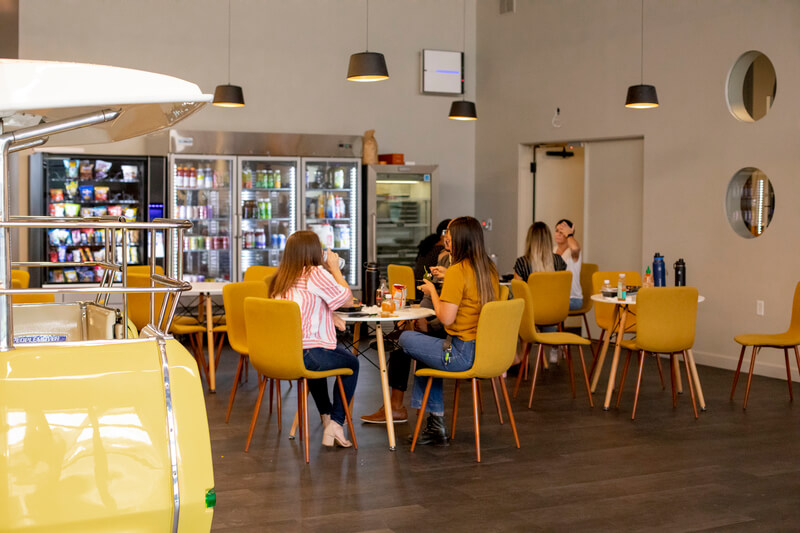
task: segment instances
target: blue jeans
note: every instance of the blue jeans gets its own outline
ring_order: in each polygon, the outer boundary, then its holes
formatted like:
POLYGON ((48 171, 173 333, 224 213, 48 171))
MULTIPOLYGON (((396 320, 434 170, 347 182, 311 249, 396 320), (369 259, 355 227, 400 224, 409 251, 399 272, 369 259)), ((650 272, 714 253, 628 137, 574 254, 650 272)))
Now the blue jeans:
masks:
POLYGON ((583 304, 583 299, 581 298, 570 298, 569 310, 571 311, 576 310, 581 308, 583 304))
MULTIPOLYGON (((429 336, 419 332, 406 331, 399 337, 399 343, 405 352, 420 363, 420 367, 425 367, 456 372, 466 371, 472 367, 474 362, 475 341, 463 341, 455 337, 452 340, 452 350, 449 362, 446 363, 443 347, 444 339, 429 336)), ((427 409, 432 415, 444 416, 443 383, 442 378, 434 378, 427 403, 427 409)), ((415 376, 411 402, 411 407, 419 409, 421 406, 425 388, 429 378, 415 376)))
MULTIPOLYGON (((354 374, 341 377, 348 405, 352 399, 358 378, 359 364, 358 358, 342 347, 338 346, 334 349, 314 348, 302 350, 305 367, 311 371, 323 371, 341 368, 350 368, 354 374)), ((345 414, 338 388, 334 382, 332 406, 327 391, 327 379, 308 379, 309 391, 313 398, 320 414, 330 414, 332 420, 341 425, 345 422, 345 414)))

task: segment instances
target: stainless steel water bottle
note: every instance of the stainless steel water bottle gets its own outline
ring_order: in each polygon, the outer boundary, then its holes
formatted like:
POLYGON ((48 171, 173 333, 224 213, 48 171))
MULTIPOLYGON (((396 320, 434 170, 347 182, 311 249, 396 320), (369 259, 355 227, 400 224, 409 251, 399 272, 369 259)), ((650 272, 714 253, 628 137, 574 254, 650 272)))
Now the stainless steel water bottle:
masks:
POLYGON ((683 258, 679 258, 674 264, 675 280, 675 286, 686 286, 686 266, 683 258))
POLYGON ((377 263, 364 263, 364 290, 362 299, 365 306, 372 306, 376 305, 376 293, 379 287, 379 271, 377 263))

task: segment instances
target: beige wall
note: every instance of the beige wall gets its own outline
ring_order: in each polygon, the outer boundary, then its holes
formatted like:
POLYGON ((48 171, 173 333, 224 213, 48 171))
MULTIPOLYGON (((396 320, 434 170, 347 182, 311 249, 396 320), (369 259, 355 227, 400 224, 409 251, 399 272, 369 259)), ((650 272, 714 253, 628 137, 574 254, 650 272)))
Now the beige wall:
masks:
MULTIPOLYGON (((800 88, 800 48, 794 44, 800 21, 800 2, 785 0, 645 1, 644 81, 657 86, 661 108, 644 111, 623 108, 627 86, 640 82, 640 2, 636 0, 531 0, 517 2, 517 13, 500 15, 495 2, 478 2, 478 106, 481 111, 476 140, 476 212, 480 217, 493 216, 495 229, 487 238, 507 270, 516 248, 519 145, 566 140, 584 140, 642 136, 644 140, 641 263, 648 262, 656 249, 665 255, 670 268, 679 256, 687 261, 689 283, 698 286, 706 301, 700 305, 695 350, 697 361, 733 368, 739 351, 732 336, 748 331, 781 332, 788 324, 793 289, 800 276, 800 258, 795 245, 800 224, 800 210, 794 205, 800 196, 800 156, 796 144, 800 105, 794 97, 800 88), (755 49, 767 54, 777 70, 778 87, 773 110, 758 123, 742 123, 731 116, 724 100, 726 77, 734 61, 744 52, 755 49), (773 223, 761 238, 747 240, 733 233, 724 214, 724 197, 728 181, 741 167, 754 166, 764 170, 775 187, 777 204, 773 223), (755 316, 756 299, 766 300, 766 316, 755 316), (561 107, 561 128, 553 128, 551 120, 556 107, 561 107)), ((759 359, 758 372, 781 377, 782 355, 767 349, 759 359)), ((624 253, 628 245, 619 241, 617 251, 624 253)), ((614 227, 596 228, 611 233, 614 227)))
MULTIPOLYGON (((462 0, 369 0, 369 50, 384 52, 391 78, 386 82, 362 84, 345 81, 349 55, 365 48, 365 0, 232 0, 231 83, 243 85, 247 106, 243 109, 220 109, 209 106, 180 125, 184 129, 362 135, 365 130, 375 128, 380 152, 404 152, 408 161, 439 164, 442 218, 472 213, 474 202, 474 124, 446 119, 453 97, 421 95, 419 88, 420 54, 422 49, 462 50, 462 0)), ((144 69, 174 75, 197 83, 205 92, 213 92, 215 85, 227 82, 227 2, 220 0, 28 0, 20 3, 20 58, 91 62, 144 69)), ((475 0, 467 0, 466 80, 468 98, 475 99, 475 0)), ((90 148, 94 152, 144 152, 144 142, 134 142, 119 146, 90 148)))

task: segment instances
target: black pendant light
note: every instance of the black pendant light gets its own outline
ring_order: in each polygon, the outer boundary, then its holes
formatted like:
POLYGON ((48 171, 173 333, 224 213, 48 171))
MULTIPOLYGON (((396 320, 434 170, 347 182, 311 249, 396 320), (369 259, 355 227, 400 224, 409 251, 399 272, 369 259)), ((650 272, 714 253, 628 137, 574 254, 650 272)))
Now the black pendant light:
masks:
POLYGON ((229 0, 228 3, 228 84, 218 85, 215 90, 212 105, 222 107, 242 107, 245 105, 242 87, 230 84, 231 43, 231 5, 229 0))
POLYGON ((633 85, 628 88, 625 107, 639 109, 645 109, 658 107, 659 105, 655 86, 643 84, 643 35, 644 11, 643 0, 641 0, 641 25, 640 58, 640 79, 642 83, 638 85, 633 85))
MULTIPOLYGON (((474 102, 466 101, 464 92, 462 92, 462 100, 454 101, 451 106, 448 118, 456 120, 469 121, 477 120, 476 106, 474 102)), ((462 54, 464 54, 466 49, 465 43, 466 41, 466 0, 462 0, 463 14, 462 39, 462 54)), ((462 62, 462 85, 463 83, 463 60, 462 62)))
POLYGON ((347 81, 366 82, 370 82, 386 80, 389 76, 384 55, 381 53, 368 51, 368 31, 369 17, 368 10, 369 0, 366 0, 366 45, 365 52, 357 53, 352 54, 350 58, 347 77, 347 81))

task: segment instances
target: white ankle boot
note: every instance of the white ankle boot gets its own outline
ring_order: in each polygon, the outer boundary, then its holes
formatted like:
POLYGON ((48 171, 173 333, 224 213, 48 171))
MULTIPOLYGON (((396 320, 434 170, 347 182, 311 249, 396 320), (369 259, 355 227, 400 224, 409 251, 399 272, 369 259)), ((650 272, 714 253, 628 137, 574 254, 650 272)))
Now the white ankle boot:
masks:
POLYGON ((332 447, 335 445, 347 448, 352 447, 352 442, 347 439, 344 434, 343 427, 339 424, 333 421, 331 421, 325 428, 322 440, 322 444, 327 447, 332 447))

